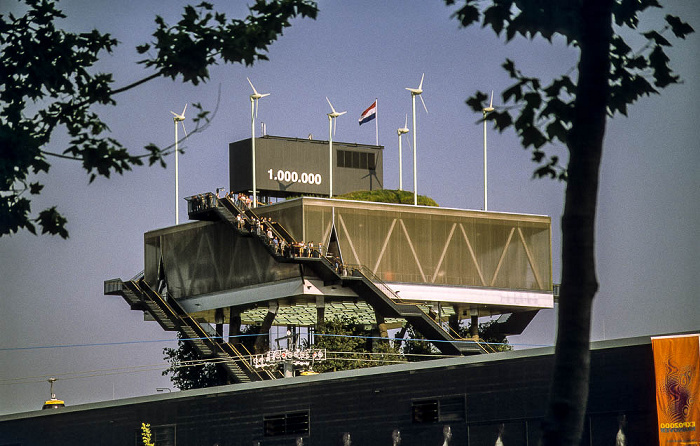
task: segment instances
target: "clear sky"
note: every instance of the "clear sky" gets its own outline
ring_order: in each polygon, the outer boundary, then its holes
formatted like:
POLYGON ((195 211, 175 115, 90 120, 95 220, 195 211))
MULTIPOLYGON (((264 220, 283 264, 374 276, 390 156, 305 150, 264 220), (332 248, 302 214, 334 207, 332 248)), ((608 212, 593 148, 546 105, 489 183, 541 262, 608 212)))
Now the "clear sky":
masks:
MULTIPOLYGON (((425 72, 424 95, 429 115, 418 106, 418 192, 432 197, 442 206, 481 210, 483 203, 482 127, 463 101, 476 90, 496 90, 495 107, 501 103, 498 93, 512 84, 499 65, 509 57, 527 74, 548 79, 576 67, 577 51, 562 44, 518 39, 506 45, 488 29, 460 29, 443 1, 321 1, 318 20, 297 20, 269 50, 270 60, 251 67, 223 65, 211 69, 211 82, 197 87, 160 79, 117 97, 118 106, 101 109, 114 137, 137 152, 149 142, 167 146, 173 138, 171 109, 180 112, 185 103, 199 102, 213 110, 220 87, 220 108, 208 130, 189 139, 180 162, 180 197, 228 186, 228 143, 250 137, 248 76, 259 91, 272 94, 260 101, 259 120, 266 123, 268 135, 327 139, 327 95, 337 110, 349 112, 337 119, 336 141, 374 144, 374 124, 357 126, 358 115, 378 97, 379 142, 384 146, 385 188, 398 188, 397 130, 411 111, 411 97, 404 87, 416 87, 425 72)), ((176 346, 175 333, 163 331, 156 322, 146 322, 119 297, 103 296, 103 281, 112 278, 128 279, 143 269, 143 232, 174 224, 174 162, 166 169, 145 167, 88 185, 88 178, 78 163, 54 159, 49 176, 41 176, 47 187, 33 203, 35 211, 55 205, 69 218, 70 240, 24 233, 0 239, 0 414, 38 409, 48 396, 47 376, 59 377, 54 389, 69 405, 156 393, 156 388, 173 386, 160 372, 166 367, 161 349, 176 346)), ((697 121, 700 110, 700 35, 696 33, 669 50, 673 66, 685 81, 631 107, 629 116, 608 121, 602 172, 597 229, 597 256, 600 287, 594 306, 592 340, 700 330, 700 300, 697 295, 700 200, 700 126, 697 121)), ((68 0, 60 3, 69 18, 62 22, 70 30, 111 32, 122 44, 99 65, 101 70, 114 71, 117 88, 151 74, 136 63, 135 45, 149 41, 156 13, 175 24, 185 2, 126 0, 120 2, 68 0)), ((489 128, 489 210, 552 216, 554 281, 560 278, 560 229, 564 184, 531 178, 534 165, 511 131, 499 134, 489 128)), ((522 336, 509 338, 517 348, 554 344, 555 310, 541 311, 522 336)), ((642 29, 659 23, 666 11, 681 16, 700 32, 700 10, 694 2, 675 0, 642 22, 642 29)), ((230 17, 246 13, 243 2, 217 2, 230 17)), ((412 185, 412 156, 404 142, 404 184, 412 185)), ((61 152, 65 147, 66 135, 57 134, 48 149, 61 152)), ((0 11, 18 11, 16 3, 2 1, 0 11)), ((188 219, 183 200, 180 221, 188 219)))

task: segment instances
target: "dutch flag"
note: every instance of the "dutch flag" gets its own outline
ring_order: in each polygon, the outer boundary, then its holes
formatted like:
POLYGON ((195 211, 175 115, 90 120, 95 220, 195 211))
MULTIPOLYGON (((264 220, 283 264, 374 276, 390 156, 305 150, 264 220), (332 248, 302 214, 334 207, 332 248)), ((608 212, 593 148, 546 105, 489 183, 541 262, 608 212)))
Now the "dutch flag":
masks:
POLYGON ((377 101, 375 100, 372 105, 367 108, 361 115, 359 119, 359 125, 361 125, 370 121, 376 118, 377 108, 377 101))

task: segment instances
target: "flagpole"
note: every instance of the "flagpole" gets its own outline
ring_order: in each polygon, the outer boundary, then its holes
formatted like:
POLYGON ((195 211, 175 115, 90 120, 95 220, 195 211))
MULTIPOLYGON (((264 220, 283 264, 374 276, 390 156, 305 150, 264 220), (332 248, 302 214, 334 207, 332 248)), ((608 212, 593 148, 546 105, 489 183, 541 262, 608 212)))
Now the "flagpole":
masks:
POLYGON ((375 98, 375 105, 376 103, 375 109, 376 107, 375 116, 375 129, 376 143, 377 147, 379 145, 378 142, 378 98, 375 98))

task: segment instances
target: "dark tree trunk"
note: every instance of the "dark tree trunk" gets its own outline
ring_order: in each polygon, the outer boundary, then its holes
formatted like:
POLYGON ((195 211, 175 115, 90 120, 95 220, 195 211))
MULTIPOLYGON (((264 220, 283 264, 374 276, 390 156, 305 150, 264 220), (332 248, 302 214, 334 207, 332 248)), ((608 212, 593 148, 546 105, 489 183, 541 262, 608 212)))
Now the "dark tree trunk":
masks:
POLYGON ((612 32, 611 11, 613 0, 586 0, 581 2, 579 77, 575 102, 573 124, 568 139, 569 156, 568 177, 562 221, 562 271, 554 370, 550 392, 548 412, 543 425, 542 445, 579 445, 582 434, 588 395, 590 364, 590 329, 592 302, 598 288, 595 268, 594 235, 599 175, 606 118, 606 108, 610 64, 609 51, 612 32))

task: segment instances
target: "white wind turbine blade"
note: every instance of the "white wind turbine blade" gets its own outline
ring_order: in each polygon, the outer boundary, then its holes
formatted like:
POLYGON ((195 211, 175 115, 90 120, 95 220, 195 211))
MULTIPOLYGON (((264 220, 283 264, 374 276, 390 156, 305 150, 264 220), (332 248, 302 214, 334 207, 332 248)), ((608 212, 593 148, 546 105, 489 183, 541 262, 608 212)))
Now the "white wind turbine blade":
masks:
POLYGON ((333 106, 332 105, 332 104, 328 98, 329 97, 326 97, 327 101, 328 102, 330 107, 331 107, 332 113, 333 116, 334 114, 335 116, 336 112, 333 106))
POLYGON ((174 113, 176 112, 171 111, 171 114, 173 114, 175 122, 176 121, 183 121, 185 118, 185 112, 187 107, 187 103, 184 108, 182 113, 180 114, 174 113))
POLYGON ((245 79, 247 79, 254 93, 252 96, 259 96, 259 94, 248 77, 245 79))
POLYGON ((484 113, 488 113, 493 111, 495 110, 493 107, 493 89, 492 91, 491 98, 489 106, 484 108, 483 111, 484 113))
POLYGON ((180 122, 182 126, 183 131, 185 135, 185 138, 189 137, 188 136, 188 135, 185 128, 184 124, 184 120, 180 121, 180 122))
POLYGON ((422 97, 422 94, 417 95, 420 97, 421 101, 426 112, 427 115, 428 113, 428 111, 425 103, 422 97))
POLYGON ((420 89, 422 93, 422 87, 424 79, 424 74, 423 72, 422 76, 418 89, 419 91, 420 89))
POLYGON ((404 127, 398 129, 397 131, 399 135, 401 135, 409 132, 409 130, 407 126, 407 113, 406 116, 404 127))

